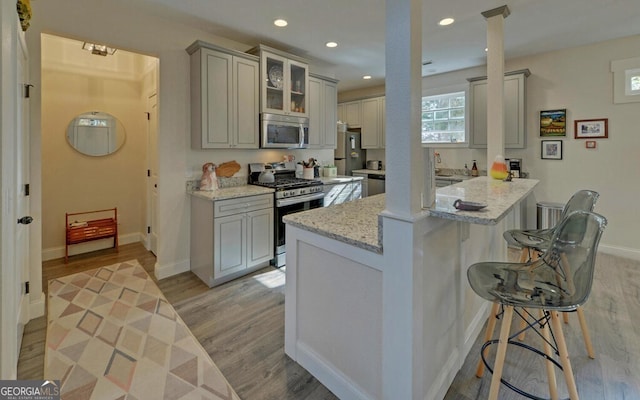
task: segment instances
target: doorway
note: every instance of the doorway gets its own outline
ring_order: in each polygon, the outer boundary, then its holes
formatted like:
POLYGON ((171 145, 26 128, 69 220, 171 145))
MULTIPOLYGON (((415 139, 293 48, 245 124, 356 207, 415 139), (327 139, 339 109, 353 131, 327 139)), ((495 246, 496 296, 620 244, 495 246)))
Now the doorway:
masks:
MULTIPOLYGON (((150 162, 158 156, 150 153, 151 134, 157 135, 157 129, 151 129, 152 122, 148 117, 151 113, 149 99, 157 94, 159 62, 157 58, 108 47, 105 52, 91 51, 90 43, 42 33, 41 42, 41 74, 42 96, 41 122, 42 160, 42 261, 63 257, 65 247, 65 214, 118 207, 119 245, 141 242, 150 249, 150 222, 153 218, 153 209, 148 191, 150 162), (73 120, 76 124, 85 116, 96 112, 111 115, 123 135, 121 145, 97 155, 77 147, 68 139, 67 130, 73 120)), ((112 247, 111 238, 70 246, 69 256, 112 247)), ((98 118, 83 118, 90 123, 99 124, 98 118)), ((105 125, 102 130, 109 129, 112 125, 105 125)))

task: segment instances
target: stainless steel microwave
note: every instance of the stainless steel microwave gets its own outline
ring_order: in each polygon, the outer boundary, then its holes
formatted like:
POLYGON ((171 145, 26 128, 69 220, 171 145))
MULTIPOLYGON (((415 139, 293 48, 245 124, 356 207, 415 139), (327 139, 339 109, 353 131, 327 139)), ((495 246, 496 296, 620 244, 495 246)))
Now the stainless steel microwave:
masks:
POLYGON ((260 115, 261 145, 262 148, 307 148, 309 145, 309 122, 307 118, 264 113, 260 115))

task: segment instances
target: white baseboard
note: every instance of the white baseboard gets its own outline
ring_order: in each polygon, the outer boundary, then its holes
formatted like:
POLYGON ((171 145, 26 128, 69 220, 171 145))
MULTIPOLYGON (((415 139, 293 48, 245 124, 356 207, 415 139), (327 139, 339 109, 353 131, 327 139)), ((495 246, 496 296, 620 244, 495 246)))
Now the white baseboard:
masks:
POLYGON ((640 250, 638 249, 629 248, 617 246, 608 245, 600 243, 598 247, 598 251, 608 254, 637 261, 640 261, 640 250))
MULTIPOLYGON (((74 245, 69 247, 69 256, 110 248, 113 246, 113 239, 102 239, 74 245)), ((65 257, 65 246, 60 246, 46 249, 43 249, 42 254, 42 261, 45 261, 65 257)), ((124 245, 144 241, 146 234, 136 233, 129 233, 131 234, 119 235, 118 238, 119 245, 124 245)))
POLYGON ((456 348, 456 350, 452 351, 449 357, 444 364, 435 380, 434 380, 432 385, 428 388, 426 396, 423 398, 426 400, 436 400, 443 399, 445 396, 459 369, 458 362, 460 355, 456 348))
POLYGON ((305 344, 301 343, 297 343, 297 362, 303 367, 339 398, 343 400, 369 400, 374 398, 343 374, 334 366, 329 363, 305 344))
POLYGON ((190 269, 190 259, 186 259, 175 263, 164 265, 160 265, 157 261, 154 267, 154 272, 155 278, 159 280, 191 270, 190 269))
POLYGON ((41 292, 37 299, 34 292, 33 295, 33 299, 29 305, 29 320, 40 317, 45 315, 45 296, 44 292, 41 292))

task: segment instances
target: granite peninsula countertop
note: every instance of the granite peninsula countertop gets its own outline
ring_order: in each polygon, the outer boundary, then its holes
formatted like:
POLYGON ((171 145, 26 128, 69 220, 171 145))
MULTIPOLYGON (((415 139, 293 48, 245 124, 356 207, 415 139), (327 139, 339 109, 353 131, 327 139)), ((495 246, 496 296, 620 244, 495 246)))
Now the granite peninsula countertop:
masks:
POLYGON ((285 223, 349 244, 377 253, 382 253, 382 245, 379 237, 378 216, 385 208, 385 194, 381 194, 327 207, 314 209, 287 215, 282 219, 285 223))
POLYGON ((206 200, 215 201, 227 199, 238 198, 269 193, 273 193, 275 189, 254 185, 247 185, 238 186, 218 189, 213 191, 199 191, 201 190, 187 191, 190 195, 201 198, 206 200))
POLYGON ((510 183, 485 176, 481 176, 449 186, 437 189, 435 207, 429 209, 429 216, 483 225, 496 225, 518 202, 522 200, 532 191, 539 181, 532 179, 514 179, 510 183), (458 199, 466 201, 488 204, 486 208, 478 211, 465 211, 457 210, 452 204, 458 199))
MULTIPOLYGON (((453 185, 436 189, 436 206, 425 211, 429 216, 482 225, 494 225, 504 217, 517 203, 525 198, 540 181, 531 179, 515 179, 511 182, 503 182, 484 176, 466 180, 453 185), (454 208, 453 204, 456 199, 475 202, 486 203, 487 207, 479 211, 461 211, 454 208)), ((381 194, 329 207, 314 209, 284 216, 285 223, 373 252, 382 253, 382 239, 379 215, 385 208, 385 195, 381 194)))

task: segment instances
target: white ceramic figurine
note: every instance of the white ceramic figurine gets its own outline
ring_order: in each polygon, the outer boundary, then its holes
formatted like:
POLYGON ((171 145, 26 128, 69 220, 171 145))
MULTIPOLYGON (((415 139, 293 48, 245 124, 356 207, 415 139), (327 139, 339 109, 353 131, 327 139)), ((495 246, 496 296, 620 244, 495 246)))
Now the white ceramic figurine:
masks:
POLYGON ((204 164, 202 168, 203 172, 202 177, 200 183, 200 190, 205 191, 212 191, 218 189, 218 183, 215 171, 216 165, 210 162, 204 164))

